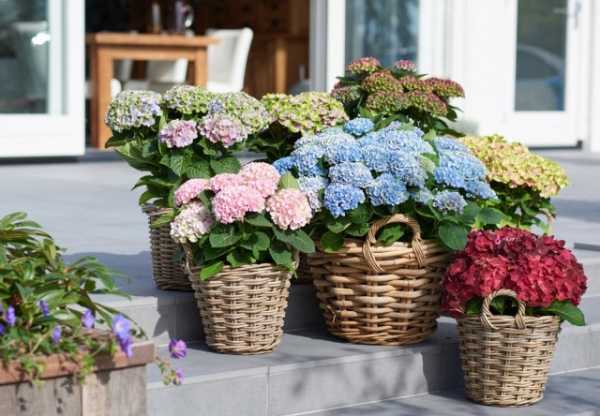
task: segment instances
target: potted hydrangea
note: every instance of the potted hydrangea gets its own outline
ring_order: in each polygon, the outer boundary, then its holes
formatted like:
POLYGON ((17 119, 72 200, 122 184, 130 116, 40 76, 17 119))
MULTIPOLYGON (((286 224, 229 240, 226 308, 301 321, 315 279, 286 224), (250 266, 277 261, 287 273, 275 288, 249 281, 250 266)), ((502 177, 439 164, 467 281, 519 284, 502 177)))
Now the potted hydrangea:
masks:
POLYGON ((288 155, 293 149, 294 142, 302 136, 316 133, 326 128, 342 124, 348 120, 343 105, 328 94, 323 92, 304 92, 297 95, 275 94, 267 94, 260 99, 273 120, 268 129, 252 138, 248 143, 250 149, 265 154, 269 162, 288 155))
POLYGON ((535 225, 541 228, 544 232, 548 233, 555 214, 555 208, 550 199, 558 194, 562 189, 568 185, 568 179, 564 170, 558 163, 531 152, 528 148, 520 143, 507 141, 504 137, 497 135, 477 137, 470 136, 461 138, 461 142, 467 146, 487 167, 489 181, 498 198, 490 204, 506 214, 501 224, 515 227, 528 229, 535 225), (541 216, 545 217, 547 221, 542 220, 541 216))
POLYGON ((308 259, 328 326, 332 333, 353 342, 399 345, 421 341, 434 331, 438 314, 442 274, 448 260, 448 249, 456 250, 464 248, 470 228, 497 224, 503 214, 482 204, 496 196, 486 180, 486 168, 465 146, 453 139, 429 133, 425 135, 417 126, 395 122, 380 130, 374 130, 374 123, 365 117, 348 121, 342 128, 332 128, 316 135, 306 136, 297 141, 291 155, 275 162, 274 166, 282 173, 291 172, 297 179, 301 190, 307 194, 315 215, 309 230, 311 237, 318 241, 318 251, 308 259))
MULTIPOLYGON (((117 410, 120 415, 145 415, 145 365, 156 360, 163 373, 166 383, 181 383, 182 372, 173 370, 168 362, 157 357, 153 343, 142 339, 143 335, 126 316, 93 300, 91 294, 124 295, 117 288, 108 269, 93 258, 86 257, 69 264, 65 263, 51 237, 22 213, 13 213, 0 219, 0 361, 0 392, 3 398, 3 414, 23 414, 49 407, 60 409, 62 413, 89 415, 111 413, 110 401, 127 404, 117 410), (28 383, 33 383, 41 389, 37 395, 26 394, 28 383), (107 400, 99 402, 85 399, 96 394, 107 396, 107 400), (128 384, 130 391, 123 391, 109 386, 128 384), (129 392, 135 392, 137 400, 129 400, 129 392)), ((173 340, 172 356, 178 358, 184 355, 185 345, 182 341, 173 340)))
POLYGON ((119 94, 110 105, 106 120, 114 135, 106 145, 113 148, 135 169, 146 172, 133 187, 146 187, 139 200, 150 219, 151 225, 150 235, 152 248, 154 278, 158 288, 165 289, 190 290, 189 283, 177 257, 178 249, 169 237, 168 223, 173 219, 174 193, 179 185, 191 178, 206 178, 219 173, 236 173, 241 167, 233 152, 240 150, 244 141, 268 127, 270 123, 270 115, 259 101, 244 93, 210 93, 202 88, 184 85, 174 87, 162 95, 148 91, 125 91, 119 94))
POLYGON ((401 121, 413 121, 416 126, 426 131, 434 129, 439 132, 460 135, 449 127, 448 123, 457 120, 457 109, 449 101, 455 97, 464 97, 463 88, 454 81, 433 77, 425 78, 417 72, 415 63, 403 59, 386 69, 375 57, 364 57, 355 60, 346 67, 346 73, 333 88, 330 94, 342 103, 350 117, 362 116, 371 118, 378 122, 401 121))
POLYGON ((254 162, 243 166, 238 174, 222 173, 207 179, 191 179, 180 186, 175 193, 178 213, 171 225, 171 236, 185 248, 188 272, 201 314, 207 343, 210 348, 220 352, 240 354, 252 354, 270 352, 281 342, 290 279, 296 268, 296 252, 310 253, 314 251, 313 241, 302 229, 313 218, 308 199, 297 187, 296 181, 290 175, 282 177, 273 166, 262 162, 254 162))
POLYGON ((542 397, 561 322, 565 320, 575 325, 584 325, 583 313, 577 307, 586 288, 586 278, 581 265, 564 243, 549 236, 538 236, 528 231, 506 227, 496 231, 475 231, 470 234, 467 246, 455 258, 447 270, 444 281, 443 308, 458 319, 461 359, 464 372, 466 393, 471 399, 485 404, 506 406, 530 404, 539 401, 542 397))

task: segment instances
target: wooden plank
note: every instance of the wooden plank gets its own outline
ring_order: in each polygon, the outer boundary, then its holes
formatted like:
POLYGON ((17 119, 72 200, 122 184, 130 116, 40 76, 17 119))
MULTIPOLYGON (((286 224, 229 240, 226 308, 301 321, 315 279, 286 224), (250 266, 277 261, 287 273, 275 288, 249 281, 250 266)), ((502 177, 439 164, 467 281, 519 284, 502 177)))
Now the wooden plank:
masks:
POLYGON ((106 407, 107 415, 133 416, 146 415, 147 411, 147 398, 146 381, 146 368, 142 366, 140 367, 131 367, 124 369, 109 372, 110 376, 107 386, 107 396, 109 400, 106 407))
POLYGON ((15 386, 13 383, 8 385, 0 385, 0 415, 16 415, 18 407, 17 404, 17 399, 15 386))
POLYGON ((201 49, 196 52, 193 62, 193 81, 194 85, 201 86, 205 86, 207 82, 207 52, 205 49, 201 49))
MULTIPOLYGON (((178 47, 166 47, 162 46, 158 47, 154 47, 140 46, 136 47, 128 45, 124 45, 120 46, 102 46, 100 47, 110 55, 112 59, 117 60, 127 59, 144 61, 157 60, 170 60, 182 59, 193 60, 195 59, 198 48, 178 47)), ((199 49, 206 51, 205 47, 199 49)))
POLYGON ((17 412, 12 414, 16 416, 78 416, 82 415, 81 402, 81 386, 74 381, 72 377, 65 377, 48 380, 41 386, 35 386, 29 383, 20 383, 13 387, 14 396, 17 403, 17 412))
POLYGON ((162 46, 175 47, 179 46, 186 47, 205 47, 209 45, 217 43, 218 39, 208 36, 193 36, 181 35, 159 34, 140 34, 122 33, 101 32, 86 35, 86 42, 89 44, 104 45, 118 45, 141 46, 162 46))
POLYGON ((274 61, 275 69, 274 67, 275 75, 275 93, 287 93, 287 64, 288 58, 285 38, 281 37, 275 37, 275 56, 274 61))

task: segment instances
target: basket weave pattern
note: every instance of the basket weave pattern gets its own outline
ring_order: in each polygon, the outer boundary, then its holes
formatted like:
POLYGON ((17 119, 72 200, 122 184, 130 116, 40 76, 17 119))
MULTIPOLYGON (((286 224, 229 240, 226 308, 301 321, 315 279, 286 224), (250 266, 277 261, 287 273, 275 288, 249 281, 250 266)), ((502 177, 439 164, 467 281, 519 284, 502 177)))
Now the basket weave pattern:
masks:
POLYGON ((218 274, 203 282, 197 277, 200 267, 189 267, 189 276, 195 295, 202 319, 207 345, 218 352, 240 354, 256 354, 270 352, 282 341, 285 311, 287 307, 291 275, 289 271, 267 263, 262 263, 234 268, 227 266, 218 274))
POLYGON ((157 288, 163 290, 191 291, 192 289, 180 260, 180 249, 176 242, 170 237, 170 226, 166 224, 156 228, 151 227, 151 222, 165 211, 152 205, 146 205, 142 209, 148 216, 150 242, 153 272, 153 278, 157 288))
POLYGON ((422 240, 420 228, 416 221, 401 214, 397 214, 373 224, 364 242, 348 239, 341 250, 335 253, 318 252, 309 256, 310 267, 327 326, 332 334, 354 343, 385 345, 402 345, 420 342, 434 332, 439 314, 442 276, 449 260, 449 252, 434 241, 422 240), (412 229, 413 238, 410 244, 397 242, 387 248, 376 244, 376 235, 379 229, 389 223, 405 223, 412 229))
POLYGON ((519 311, 516 316, 493 316, 489 310, 491 300, 497 296, 511 296, 516 298, 516 294, 509 290, 500 290, 485 298, 481 316, 466 316, 458 320, 461 359, 465 378, 465 386, 467 395, 470 399, 487 405, 510 406, 532 404, 542 399, 550 365, 554 352, 561 321, 555 316, 525 316, 525 305, 519 301, 519 311))

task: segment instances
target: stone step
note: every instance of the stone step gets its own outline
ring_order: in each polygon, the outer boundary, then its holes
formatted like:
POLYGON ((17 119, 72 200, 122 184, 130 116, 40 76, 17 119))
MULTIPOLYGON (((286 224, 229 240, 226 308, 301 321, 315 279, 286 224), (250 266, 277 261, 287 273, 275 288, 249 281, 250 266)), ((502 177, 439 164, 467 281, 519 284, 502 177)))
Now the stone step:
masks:
MULTIPOLYGON (((185 371, 186 378, 182 387, 166 387, 161 384, 158 371, 153 365, 149 369, 149 407, 151 415, 176 415, 180 416, 201 414, 219 416, 280 416, 298 414, 383 400, 409 397, 461 387, 462 377, 460 368, 455 320, 443 316, 439 321, 438 329, 431 339, 416 345, 404 347, 382 347, 350 344, 330 336, 323 330, 309 330, 286 332, 282 343, 273 353, 255 356, 241 356, 220 354, 209 351, 204 344, 190 345, 188 357, 175 363, 185 371)), ((600 366, 600 297, 588 297, 581 304, 589 320, 586 327, 575 327, 564 324, 551 372, 556 373, 600 366)))
POLYGON ((551 376, 545 390, 544 399, 532 406, 502 408, 477 404, 466 399, 462 389, 458 389, 404 399, 390 400, 351 407, 334 409, 315 413, 311 412, 311 416, 408 416, 423 415, 456 416, 472 415, 485 416, 529 416, 550 415, 573 416, 600 416, 600 368, 590 369, 551 376))

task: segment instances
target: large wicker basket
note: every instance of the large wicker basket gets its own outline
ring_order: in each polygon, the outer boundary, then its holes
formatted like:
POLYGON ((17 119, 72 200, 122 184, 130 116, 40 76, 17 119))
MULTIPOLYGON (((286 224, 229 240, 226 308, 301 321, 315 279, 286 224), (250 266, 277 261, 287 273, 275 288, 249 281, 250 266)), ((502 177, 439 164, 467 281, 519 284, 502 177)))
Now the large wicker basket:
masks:
POLYGON ((145 205, 142 209, 148 215, 149 231, 153 272, 153 278, 157 288, 163 290, 192 291, 191 285, 182 265, 182 256, 180 246, 170 237, 170 226, 166 224, 159 227, 152 227, 151 224, 157 217, 164 213, 164 209, 159 208, 152 205, 145 205))
POLYGON ((268 263, 246 265, 235 268, 227 266, 218 274, 205 281, 199 279, 198 274, 200 267, 193 266, 192 254, 186 249, 186 256, 188 267, 188 275, 194 290, 197 303, 202 319, 207 345, 215 351, 234 354, 257 354, 270 352, 280 344, 283 335, 284 317, 288 302, 289 289, 292 273, 285 269, 268 263))
POLYGON ((490 313, 490 302, 497 296, 516 296, 514 292, 509 290, 499 290, 485 298, 480 316, 467 316, 459 319, 458 324, 460 340, 460 354, 465 377, 466 394, 470 399, 487 405, 510 406, 532 404, 542 399, 550 365, 554 352, 561 321, 555 316, 543 316, 539 317, 525 316, 525 305, 518 300, 519 308, 517 316, 495 316, 490 313))
POLYGON ((401 214, 397 214, 373 224, 364 242, 353 240, 346 240, 343 248, 335 253, 316 252, 308 257, 317 293, 327 326, 332 334, 354 343, 385 345, 402 345, 420 342, 434 332, 438 316, 441 291, 441 280, 450 256, 447 250, 434 241, 422 240, 420 228, 416 221, 401 214), (387 247, 376 244, 376 234, 380 228, 391 223, 405 223, 412 229, 413 238, 410 244, 399 242, 387 247))

